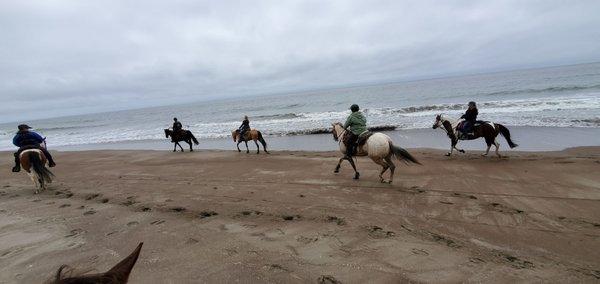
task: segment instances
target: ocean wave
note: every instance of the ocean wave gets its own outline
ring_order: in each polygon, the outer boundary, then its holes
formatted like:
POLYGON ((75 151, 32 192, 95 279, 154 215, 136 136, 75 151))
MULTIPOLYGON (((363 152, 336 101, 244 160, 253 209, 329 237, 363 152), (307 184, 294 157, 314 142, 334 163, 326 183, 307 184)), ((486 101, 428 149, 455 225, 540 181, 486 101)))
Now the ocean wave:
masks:
POLYGON ((557 93, 578 91, 600 89, 600 84, 596 85, 582 86, 571 86, 551 87, 535 89, 531 88, 527 89, 512 90, 492 92, 483 94, 481 95, 488 96, 500 96, 522 94, 528 94, 551 93, 557 93))
POLYGON ((277 114, 265 115, 253 116, 252 119, 260 120, 279 119, 290 119, 303 117, 303 115, 302 114, 290 113, 287 113, 283 114, 277 114))

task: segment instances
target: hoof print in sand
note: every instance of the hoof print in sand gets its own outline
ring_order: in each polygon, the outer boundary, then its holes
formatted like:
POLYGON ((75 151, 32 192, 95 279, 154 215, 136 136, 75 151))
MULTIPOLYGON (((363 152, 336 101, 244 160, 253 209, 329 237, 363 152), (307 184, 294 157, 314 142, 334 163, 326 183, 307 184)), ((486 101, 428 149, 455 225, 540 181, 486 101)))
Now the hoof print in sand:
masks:
POLYGON ((136 203, 138 202, 134 200, 128 200, 122 203, 121 204, 125 206, 130 206, 135 204, 136 203))
POLYGON ((96 198, 100 196, 100 194, 91 194, 87 196, 86 196, 85 200, 91 200, 96 198))
POLYGON ((109 201, 109 199, 107 198, 105 198, 101 200, 101 203, 108 203, 109 201))
POLYGON ((346 221, 342 218, 335 216, 328 216, 326 220, 329 222, 331 222, 335 223, 340 226, 346 225, 346 221))
POLYGON ((201 219, 210 217, 218 215, 218 213, 214 211, 203 211, 199 213, 198 217, 201 218, 201 219))
POLYGON ((304 244, 308 244, 314 242, 316 242, 320 239, 317 237, 309 237, 303 236, 301 235, 296 238, 297 241, 304 244))
POLYGON ((141 207, 140 210, 140 211, 144 212, 148 212, 153 210, 149 207, 143 206, 145 207, 141 207))
POLYGON ((130 221, 132 222, 128 222, 127 225, 128 226, 134 226, 139 224, 139 222, 135 221, 130 221))
POLYGON ((388 238, 396 236, 394 235, 396 234, 392 231, 387 231, 380 227, 376 226, 368 226, 367 229, 368 234, 370 237, 378 239, 383 238, 388 238))
POLYGON ((488 206, 491 210, 498 212, 512 214, 523 214, 524 212, 523 210, 515 209, 516 208, 511 208, 505 205, 498 203, 489 203, 488 206))
POLYGON ((281 218, 286 221, 290 221, 297 220, 301 219, 301 216, 299 215, 283 215, 281 218))
POLYGON ((63 204, 58 207, 60 208, 64 208, 69 207, 72 205, 68 204, 63 204))
POLYGON ((520 269, 533 268, 534 266, 535 265, 531 262, 524 260, 522 260, 514 256, 502 253, 501 252, 501 257, 502 257, 507 261, 514 267, 520 269))
POLYGON ((84 233, 85 231, 82 229, 73 229, 73 231, 72 229, 68 235, 65 235, 66 238, 71 237, 73 237, 84 233))
POLYGON ((93 210, 89 210, 85 212, 84 211, 83 215, 92 215, 96 213, 97 212, 93 210))
POLYGON ((170 211, 174 212, 181 213, 186 211, 186 208, 184 207, 173 207, 169 209, 170 211))
POLYGON ((416 255, 421 255, 425 256, 429 255, 429 252, 425 251, 427 250, 421 249, 413 248, 412 247, 411 252, 416 255))
POLYGON ((240 215, 245 216, 258 216, 263 214, 263 212, 259 211, 244 211, 240 212, 240 215))
POLYGON ((431 231, 429 234, 434 241, 437 242, 442 243, 449 247, 454 248, 461 248, 462 246, 453 240, 447 237, 435 233, 431 233, 431 231))
POLYGON ((320 284, 340 284, 343 282, 341 282, 334 277, 330 275, 323 275, 319 277, 317 281, 320 284))

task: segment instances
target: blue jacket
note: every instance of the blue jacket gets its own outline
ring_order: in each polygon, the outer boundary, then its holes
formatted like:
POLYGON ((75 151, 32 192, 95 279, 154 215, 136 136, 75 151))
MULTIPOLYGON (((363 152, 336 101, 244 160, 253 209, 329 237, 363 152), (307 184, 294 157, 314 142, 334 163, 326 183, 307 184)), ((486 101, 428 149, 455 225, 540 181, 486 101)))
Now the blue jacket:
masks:
POLYGON ((22 147, 32 145, 37 145, 43 142, 44 140, 45 139, 38 134, 32 131, 20 131, 14 136, 13 140, 13 144, 18 147, 22 147))

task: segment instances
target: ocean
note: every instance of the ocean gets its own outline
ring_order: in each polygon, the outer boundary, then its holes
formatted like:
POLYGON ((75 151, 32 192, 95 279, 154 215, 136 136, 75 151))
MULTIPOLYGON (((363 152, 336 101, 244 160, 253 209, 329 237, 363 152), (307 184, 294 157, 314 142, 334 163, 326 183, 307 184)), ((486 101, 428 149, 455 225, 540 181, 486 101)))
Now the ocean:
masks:
MULTIPOLYGON (((176 117, 202 141, 222 141, 230 136, 231 131, 239 126, 244 115, 249 115, 252 126, 275 141, 286 140, 293 136, 317 134, 329 129, 332 122, 343 121, 349 113, 348 107, 354 103, 360 105, 366 116, 370 127, 394 127, 399 134, 430 131, 436 114, 444 113, 457 118, 463 113, 469 101, 477 101, 479 110, 479 118, 511 126, 530 129, 538 127, 573 129, 592 129, 595 134, 600 127, 600 63, 587 64, 513 71, 353 87, 285 94, 201 102, 141 109, 0 124, 0 150, 14 149, 11 140, 18 123, 27 123, 48 139, 49 148, 92 145, 112 145, 125 144, 139 141, 164 143, 166 149, 171 147, 169 141, 165 139, 163 129, 171 126, 172 118, 176 117)), ((597 138, 590 142, 580 136, 574 145, 591 145, 597 143, 597 138)))

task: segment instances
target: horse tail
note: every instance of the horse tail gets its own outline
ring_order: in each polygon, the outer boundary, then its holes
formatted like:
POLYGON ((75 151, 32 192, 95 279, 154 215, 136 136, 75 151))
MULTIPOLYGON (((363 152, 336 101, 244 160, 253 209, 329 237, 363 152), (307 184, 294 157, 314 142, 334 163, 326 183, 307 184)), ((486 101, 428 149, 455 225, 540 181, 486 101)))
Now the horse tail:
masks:
POLYGON ((54 176, 54 174, 48 169, 45 166, 42 162, 41 157, 40 159, 40 154, 31 152, 33 153, 29 153, 29 161, 33 170, 39 178, 45 182, 46 183, 51 183, 54 176))
POLYGON ((199 142, 192 133, 193 132, 189 131, 188 132, 190 136, 190 137, 195 145, 199 145, 199 142))
POLYGON ((406 161, 421 165, 421 163, 406 150, 400 147, 396 146, 390 141, 389 143, 390 147, 390 149, 397 159, 406 161))
POLYGON ((510 148, 514 148, 518 146, 518 144, 514 143, 511 139, 510 132, 506 127, 500 124, 496 124, 498 127, 500 134, 505 138, 508 143, 510 147, 510 148))
POLYGON ((261 132, 259 131, 257 131, 258 140, 260 141, 264 148, 264 150, 267 154, 268 153, 267 150, 267 144, 263 137, 261 132))

